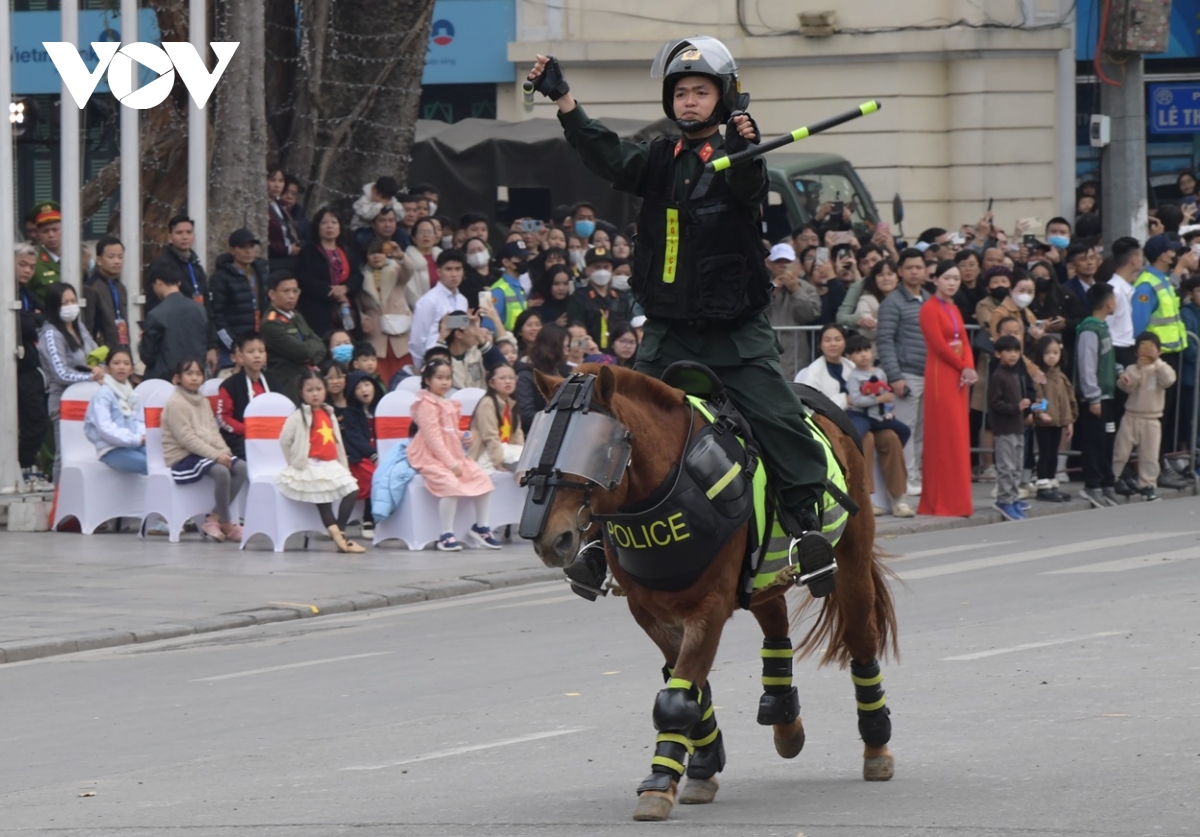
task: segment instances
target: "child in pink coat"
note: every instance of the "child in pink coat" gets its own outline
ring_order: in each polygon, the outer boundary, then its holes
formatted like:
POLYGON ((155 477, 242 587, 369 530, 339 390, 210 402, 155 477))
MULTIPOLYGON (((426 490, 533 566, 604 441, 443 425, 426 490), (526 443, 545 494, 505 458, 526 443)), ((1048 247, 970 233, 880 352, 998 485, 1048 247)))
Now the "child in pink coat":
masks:
POLYGON ((446 397, 453 385, 451 364, 444 359, 434 358, 422 370, 422 391, 411 408, 413 438, 406 451, 409 464, 423 477, 429 491, 439 499, 439 514, 443 531, 436 548, 443 551, 461 551, 462 545, 455 539, 453 528, 459 497, 474 497, 476 520, 470 531, 473 540, 485 548, 498 549, 502 547, 486 523, 493 484, 477 462, 467 457, 460 428, 461 404, 446 397))

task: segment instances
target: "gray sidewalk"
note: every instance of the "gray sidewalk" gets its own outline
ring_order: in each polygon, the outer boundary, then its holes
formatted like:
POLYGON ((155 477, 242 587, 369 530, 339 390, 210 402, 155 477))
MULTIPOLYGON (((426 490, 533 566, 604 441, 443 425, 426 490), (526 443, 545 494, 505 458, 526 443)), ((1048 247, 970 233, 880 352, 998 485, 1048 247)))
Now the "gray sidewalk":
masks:
MULTIPOLYGON (((392 544, 357 555, 338 555, 327 538, 313 538, 309 548, 272 553, 265 540, 244 552, 232 545, 207 542, 192 533, 175 545, 162 538, 139 539, 131 533, 93 535, 0 533, 0 663, 272 622, 395 605, 562 578, 562 571, 545 568, 527 543, 518 541, 499 551, 469 550, 458 553, 410 552, 392 544)), ((991 483, 973 485, 976 513, 969 518, 878 519, 879 538, 999 523, 1002 517, 991 508, 991 483)), ((1069 504, 1032 503, 1034 516, 1086 511, 1087 504, 1077 499, 1069 504)), ((1164 501, 1182 492, 1162 491, 1164 501)))

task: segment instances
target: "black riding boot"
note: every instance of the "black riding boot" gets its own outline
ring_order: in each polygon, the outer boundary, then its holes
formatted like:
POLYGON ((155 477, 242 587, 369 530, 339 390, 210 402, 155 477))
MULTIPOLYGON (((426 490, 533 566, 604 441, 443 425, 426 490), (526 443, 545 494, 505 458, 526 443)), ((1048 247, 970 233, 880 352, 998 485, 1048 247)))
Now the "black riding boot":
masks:
POLYGON ((565 574, 571 585, 571 590, 578 595, 590 601, 595 601, 598 596, 608 595, 604 585, 608 569, 604 549, 601 542, 597 541, 590 544, 578 554, 572 564, 564 569, 565 574))
POLYGON ((826 597, 835 590, 835 574, 837 570, 833 546, 822 532, 818 516, 811 510, 798 511, 793 508, 781 508, 777 510, 782 527, 793 539, 791 547, 800 571, 799 580, 808 587, 810 594, 815 598, 826 597))

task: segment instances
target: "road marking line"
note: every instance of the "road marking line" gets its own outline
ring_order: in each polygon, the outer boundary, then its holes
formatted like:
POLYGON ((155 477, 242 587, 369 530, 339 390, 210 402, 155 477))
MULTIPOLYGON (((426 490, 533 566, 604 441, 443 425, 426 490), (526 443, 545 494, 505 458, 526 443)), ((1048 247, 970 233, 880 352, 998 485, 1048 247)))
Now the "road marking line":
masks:
POLYGON ((360 659, 390 654, 390 651, 381 651, 331 658, 275 666, 221 675, 196 679, 189 682, 215 682, 260 674, 307 667, 345 661, 360 659))
POLYGON ((485 609, 492 610, 534 606, 573 601, 579 598, 574 594, 567 595, 521 602, 516 602, 491 606, 485 609))
POLYGON ((1121 635, 1128 633, 1127 631, 1108 631, 1070 638, 1031 643, 979 652, 942 658, 941 661, 969 661, 1016 652, 1035 649, 1105 637, 1121 635))
POLYGON ((563 583, 558 580, 495 590, 485 590, 458 596, 384 608, 375 608, 365 611, 326 617, 318 621, 303 620, 307 623, 323 626, 351 623, 361 623, 368 620, 375 622, 381 619, 400 617, 411 614, 464 606, 476 606, 505 599, 543 594, 553 589, 561 589, 563 583))
POLYGON ((1041 573, 1043 575, 1076 574, 1103 573, 1126 571, 1192 559, 1200 558, 1200 545, 1189 548, 1145 556, 1137 556, 1041 573))
MULTIPOLYGON (((902 554, 888 560, 890 562, 901 561, 961 552, 974 551, 970 545, 957 545, 902 554)), ((1017 541, 997 541, 978 544, 974 549, 981 549, 987 547, 998 547, 1012 544, 1017 541)))
POLYGON ((1142 543, 1149 541, 1187 536, 1185 532, 1159 532, 1111 537, 1029 551, 975 559, 931 567, 899 572, 898 577, 904 581, 935 577, 1068 555, 1142 543))
POLYGON ((437 759, 493 749, 506 746, 578 733, 583 731, 587 728, 564 729, 530 734, 483 744, 458 747, 425 754, 407 759, 374 765, 355 766, 339 768, 343 771, 372 771, 437 759))

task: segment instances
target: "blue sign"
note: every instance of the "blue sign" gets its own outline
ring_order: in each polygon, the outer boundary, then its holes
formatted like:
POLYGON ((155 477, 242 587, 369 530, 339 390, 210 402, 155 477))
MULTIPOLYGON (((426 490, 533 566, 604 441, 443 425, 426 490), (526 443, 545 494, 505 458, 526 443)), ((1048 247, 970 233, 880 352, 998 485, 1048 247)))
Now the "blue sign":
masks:
POLYGON ((1157 134, 1200 134, 1200 82, 1191 84, 1158 84, 1150 85, 1147 103, 1150 119, 1150 132, 1157 134))
MULTIPOLYGON (((11 15, 14 26, 11 58, 13 74, 13 92, 18 95, 57 94, 62 90, 61 79, 42 43, 62 41, 61 20, 59 11, 36 12, 16 12, 11 15)), ((98 10, 79 12, 80 53, 89 71, 94 71, 99 60, 88 44, 95 42, 121 42, 120 15, 114 12, 98 10)), ((160 37, 156 15, 153 9, 142 9, 138 16, 138 40, 158 44, 160 37)), ((141 67, 141 84, 147 84, 158 75, 147 68, 141 67)), ((98 92, 108 90, 105 78, 96 88, 98 92)))
POLYGON ((507 44, 515 38, 515 0, 437 0, 434 10, 422 84, 447 84, 513 82, 515 70, 513 64, 507 60, 507 44))

